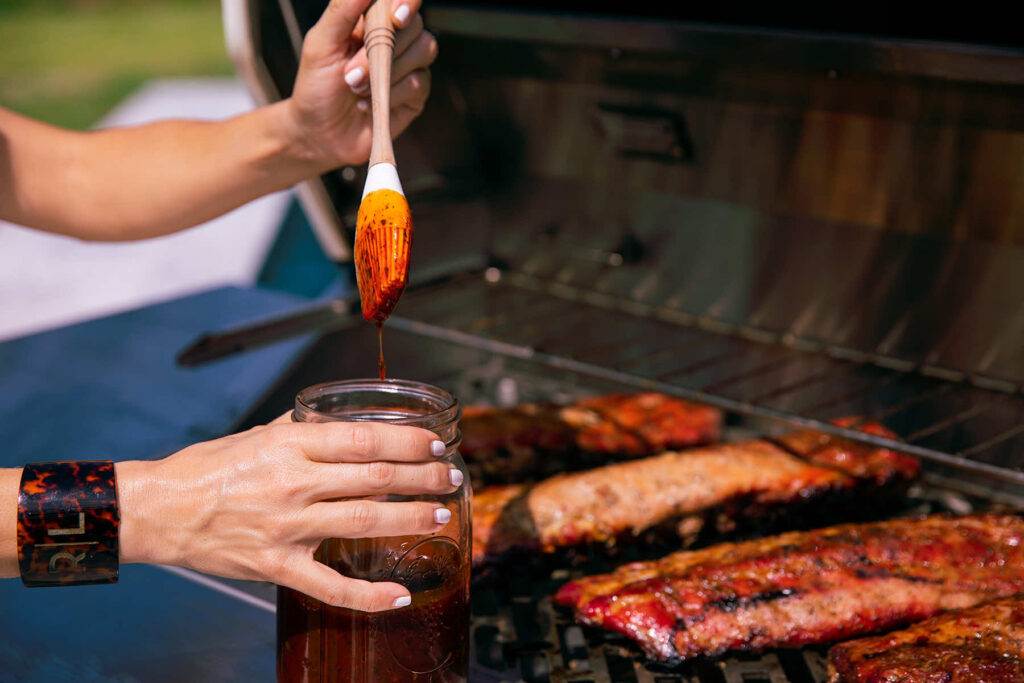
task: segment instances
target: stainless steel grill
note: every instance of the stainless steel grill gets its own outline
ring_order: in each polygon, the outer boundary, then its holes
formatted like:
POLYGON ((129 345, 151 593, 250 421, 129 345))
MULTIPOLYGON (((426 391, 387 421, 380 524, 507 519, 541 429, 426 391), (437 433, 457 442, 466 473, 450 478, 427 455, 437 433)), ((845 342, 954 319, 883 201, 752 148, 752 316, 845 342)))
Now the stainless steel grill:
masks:
MULTIPOLYGON (((573 3, 554 2, 535 12, 428 4, 426 20, 442 45, 429 107, 395 146, 416 224, 412 283, 383 334, 388 367, 395 375, 440 384, 468 403, 508 404, 627 389, 656 390, 728 410, 730 438, 805 426, 917 455, 927 463, 924 480, 895 514, 1024 504, 1024 164, 1024 49, 687 22, 680 5, 673 16, 641 18, 581 16, 573 3), (900 435, 899 442, 834 426, 828 421, 847 414, 883 423, 900 435)), ((478 576, 474 596, 474 680, 806 683, 825 680, 822 651, 814 648, 698 663, 678 671, 648 669, 626 641, 574 625, 548 602, 554 588, 574 573, 603 571, 637 553, 663 554, 667 548, 637 546, 611 558, 573 555, 557 567, 537 558, 507 577, 502 566, 478 576)), ((325 335, 240 427, 280 415, 302 387, 333 378, 363 376, 375 368, 376 338, 348 300, 203 339, 181 357, 190 364, 310 330, 325 335)), ((288 95, 295 54, 284 55, 318 14, 311 4, 256 0, 261 9, 242 24, 257 55, 242 56, 239 68, 263 100, 288 95), (267 35, 280 22, 298 28, 285 41, 267 35)), ((328 255, 342 260, 352 235, 362 172, 348 168, 304 187, 303 199, 328 255)))

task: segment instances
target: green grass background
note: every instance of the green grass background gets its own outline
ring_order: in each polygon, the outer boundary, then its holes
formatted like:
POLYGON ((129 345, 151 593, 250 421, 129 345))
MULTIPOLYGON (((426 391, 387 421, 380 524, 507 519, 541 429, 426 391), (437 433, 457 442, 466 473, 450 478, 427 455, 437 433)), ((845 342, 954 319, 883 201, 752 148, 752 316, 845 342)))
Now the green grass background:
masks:
POLYGON ((56 125, 79 129, 89 128, 123 98, 147 80, 158 77, 228 75, 233 73, 224 44, 219 0, 0 0, 0 105, 56 125))

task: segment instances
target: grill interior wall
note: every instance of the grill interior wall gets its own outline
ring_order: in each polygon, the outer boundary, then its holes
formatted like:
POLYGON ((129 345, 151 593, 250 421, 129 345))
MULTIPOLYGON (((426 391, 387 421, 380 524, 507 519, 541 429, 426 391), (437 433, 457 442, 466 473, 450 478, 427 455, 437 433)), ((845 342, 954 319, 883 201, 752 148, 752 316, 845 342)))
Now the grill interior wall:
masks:
POLYGON ((1024 333, 1024 248, 1024 162, 1024 86, 835 70, 826 61, 812 69, 784 68, 726 57, 694 58, 681 53, 556 45, 449 33, 435 25, 444 47, 436 67, 431 105, 398 145, 421 233, 439 238, 414 244, 414 260, 424 268, 440 260, 497 264, 553 284, 569 285, 781 337, 786 336, 963 377, 996 380, 1013 393, 1024 380, 1024 358, 1017 343, 1024 333))
POLYGON ((838 71, 824 60, 812 69, 772 68, 770 56, 695 58, 680 54, 504 41, 445 33, 443 24, 438 30, 444 46, 435 71, 436 87, 424 121, 413 129, 419 144, 446 150, 446 164, 458 147, 450 138, 464 129, 488 180, 506 182, 529 177, 580 182, 594 194, 588 208, 608 220, 621 220, 629 214, 628 192, 657 193, 725 202, 756 211, 841 222, 872 228, 1024 245, 1024 99, 1024 85, 838 71), (657 134, 660 123, 680 130, 657 134), (449 131, 435 144, 438 129, 449 131))

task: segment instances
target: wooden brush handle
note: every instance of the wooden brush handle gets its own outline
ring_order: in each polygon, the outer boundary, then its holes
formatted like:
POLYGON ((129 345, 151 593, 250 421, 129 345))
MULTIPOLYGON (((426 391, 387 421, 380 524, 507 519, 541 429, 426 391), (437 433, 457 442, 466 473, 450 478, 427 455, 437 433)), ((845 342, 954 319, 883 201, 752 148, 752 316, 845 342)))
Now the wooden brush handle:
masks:
POLYGON ((370 166, 383 162, 395 164, 390 125, 390 100, 391 70, 395 39, 395 31, 390 11, 390 0, 375 0, 365 13, 364 42, 368 55, 371 92, 372 120, 372 143, 369 161, 370 166))

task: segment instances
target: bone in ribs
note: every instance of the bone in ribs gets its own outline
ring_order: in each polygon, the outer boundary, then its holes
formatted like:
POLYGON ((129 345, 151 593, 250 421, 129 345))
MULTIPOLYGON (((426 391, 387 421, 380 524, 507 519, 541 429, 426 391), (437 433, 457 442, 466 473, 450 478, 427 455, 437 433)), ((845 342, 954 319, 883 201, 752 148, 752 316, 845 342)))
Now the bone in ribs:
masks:
MULTIPOLYGON (((775 509, 801 506, 820 501, 837 502, 842 495, 869 495, 900 489, 918 473, 919 462, 913 458, 814 432, 802 432, 785 437, 799 458, 764 440, 722 444, 609 465, 583 472, 555 476, 537 484, 490 487, 475 493, 473 515, 474 559, 478 563, 516 548, 549 551, 560 547, 609 541, 651 529, 671 527, 682 536, 702 527, 712 513, 720 526, 741 519, 762 518, 775 509)), ((883 426, 870 424, 861 428, 892 436, 883 426)))
POLYGON ((1018 683, 1024 680, 1024 593, 1004 599, 944 614, 902 630, 884 635, 860 639, 836 645, 828 652, 833 683, 1018 683))
POLYGON ((769 647, 797 647, 854 637, 924 619, 948 609, 969 606, 1024 590, 1024 522, 1018 516, 990 514, 955 518, 934 517, 840 526, 807 532, 794 532, 737 544, 723 544, 698 551, 674 553, 658 561, 628 564, 611 573, 567 583, 554 598, 557 603, 574 606, 578 620, 625 634, 639 643, 648 655, 669 664, 701 655, 715 656, 731 650, 757 650, 769 647))
POLYGON ((719 410, 658 393, 649 392, 637 394, 614 394, 583 399, 569 405, 527 404, 505 409, 467 407, 460 425, 463 435, 460 451, 467 464, 474 487, 488 484, 532 481, 554 473, 601 465, 614 458, 638 457, 715 442, 720 438, 721 414, 719 410))

